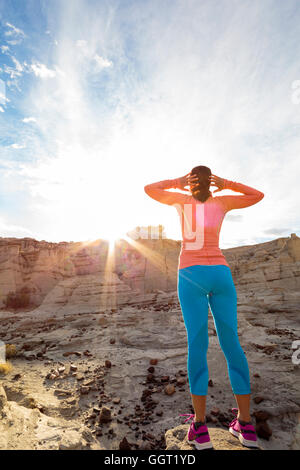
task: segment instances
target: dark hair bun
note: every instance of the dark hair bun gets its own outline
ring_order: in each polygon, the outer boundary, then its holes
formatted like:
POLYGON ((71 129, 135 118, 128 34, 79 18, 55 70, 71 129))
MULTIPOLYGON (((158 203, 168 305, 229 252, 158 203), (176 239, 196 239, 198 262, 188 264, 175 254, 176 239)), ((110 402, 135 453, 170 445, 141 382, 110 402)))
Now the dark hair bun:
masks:
POLYGON ((212 194, 210 190, 209 189, 210 185, 210 181, 209 177, 211 174, 211 169, 205 166, 197 166, 192 169, 191 174, 196 175, 198 180, 198 182, 191 189, 192 195, 193 197, 201 202, 205 202, 212 194))

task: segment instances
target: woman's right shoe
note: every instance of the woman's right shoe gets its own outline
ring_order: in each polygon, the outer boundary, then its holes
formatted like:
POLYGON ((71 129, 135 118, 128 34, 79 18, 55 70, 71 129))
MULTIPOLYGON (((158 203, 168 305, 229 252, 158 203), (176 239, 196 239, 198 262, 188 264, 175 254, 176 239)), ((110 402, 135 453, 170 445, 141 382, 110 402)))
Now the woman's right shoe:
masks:
MULTIPOLYGON (((229 425, 229 431, 233 436, 237 437, 243 446, 251 448, 258 448, 257 437, 255 429, 253 425, 249 423, 244 425, 242 425, 236 417, 229 425)), ((233 413, 237 416, 238 409, 232 408, 233 413)))
MULTIPOLYGON (((207 427, 205 424, 200 426, 196 429, 195 426, 195 421, 193 420, 188 431, 188 441, 189 443, 194 445, 196 449, 201 450, 209 449, 213 449, 213 445, 212 445, 207 427)), ((188 416, 188 418, 184 421, 186 422, 195 416, 194 414, 182 414, 179 416, 188 416)))

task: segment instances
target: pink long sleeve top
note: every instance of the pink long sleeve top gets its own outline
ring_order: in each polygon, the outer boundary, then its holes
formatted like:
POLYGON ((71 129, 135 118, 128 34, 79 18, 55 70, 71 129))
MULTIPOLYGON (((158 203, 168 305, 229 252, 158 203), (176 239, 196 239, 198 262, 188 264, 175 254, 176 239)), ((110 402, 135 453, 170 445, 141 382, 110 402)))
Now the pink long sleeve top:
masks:
POLYGON ((221 227, 226 213, 233 209, 245 208, 255 204, 264 198, 264 194, 253 188, 240 183, 225 179, 225 185, 224 189, 229 189, 236 192, 243 193, 242 195, 220 195, 215 197, 211 195, 205 202, 198 201, 190 194, 167 191, 167 189, 174 188, 180 188, 179 179, 165 180, 144 186, 145 193, 157 201, 175 207, 180 217, 182 238, 178 264, 178 269, 184 268, 194 265, 224 265, 229 266, 219 246, 219 236, 221 227))

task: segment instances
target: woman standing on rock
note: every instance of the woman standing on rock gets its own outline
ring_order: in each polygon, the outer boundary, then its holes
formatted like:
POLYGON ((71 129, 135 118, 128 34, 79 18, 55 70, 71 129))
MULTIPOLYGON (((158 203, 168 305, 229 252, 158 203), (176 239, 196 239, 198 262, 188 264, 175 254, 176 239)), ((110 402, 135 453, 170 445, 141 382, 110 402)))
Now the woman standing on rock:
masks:
POLYGON ((197 166, 188 174, 180 178, 162 181, 144 186, 144 190, 150 197, 162 203, 175 206, 181 218, 182 241, 178 267, 177 289, 183 318, 187 332, 188 348, 187 364, 190 390, 195 414, 190 414, 188 419, 194 418, 188 433, 188 441, 194 443, 197 449, 206 449, 212 447, 205 420, 206 398, 209 380, 207 361, 208 337, 208 305, 211 309, 220 345, 226 359, 231 386, 238 406, 236 418, 230 424, 229 431, 240 440, 242 444, 248 447, 257 447, 257 437, 250 416, 250 378, 247 360, 239 341, 237 327, 237 295, 230 268, 219 247, 219 235, 222 223, 226 213, 233 209, 245 208, 255 204, 264 198, 263 193, 251 187, 216 176, 205 166, 197 166), (227 188, 243 195, 226 195, 214 197, 209 189, 211 184, 217 187, 215 193, 227 188), (171 192, 166 190, 172 188, 176 188, 189 193, 171 192))

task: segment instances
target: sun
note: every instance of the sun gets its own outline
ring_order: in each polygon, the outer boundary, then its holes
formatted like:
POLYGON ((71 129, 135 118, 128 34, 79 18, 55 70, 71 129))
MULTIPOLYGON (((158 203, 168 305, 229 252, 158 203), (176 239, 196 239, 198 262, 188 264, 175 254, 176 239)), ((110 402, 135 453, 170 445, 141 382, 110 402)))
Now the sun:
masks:
POLYGON ((109 253, 110 253, 114 252, 116 244, 122 239, 126 238, 126 234, 124 233, 119 232, 119 233, 114 232, 104 237, 108 242, 109 244, 109 253))
POLYGON ((118 241, 121 237, 120 235, 112 234, 110 235, 105 237, 106 241, 107 239, 110 244, 113 244, 118 241))

